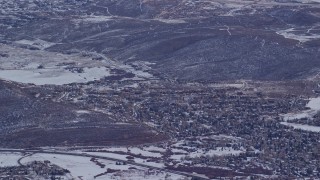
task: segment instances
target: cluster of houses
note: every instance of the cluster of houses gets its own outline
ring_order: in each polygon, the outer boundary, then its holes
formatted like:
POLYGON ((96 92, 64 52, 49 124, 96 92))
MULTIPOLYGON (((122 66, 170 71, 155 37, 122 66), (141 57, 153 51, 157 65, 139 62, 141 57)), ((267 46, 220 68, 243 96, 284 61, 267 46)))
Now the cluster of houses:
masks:
MULTIPOLYGON (((122 89, 101 89, 93 84, 85 85, 72 85, 61 87, 48 87, 52 93, 42 93, 48 95, 41 98, 56 99, 72 102, 83 109, 99 110, 121 122, 139 122, 168 135, 173 139, 182 140, 188 138, 194 138, 194 142, 198 141, 197 137, 203 137, 213 135, 226 135, 241 138, 241 142, 230 144, 235 150, 244 149, 244 152, 237 155, 223 156, 206 156, 194 158, 194 163, 209 166, 224 166, 238 171, 241 167, 244 172, 259 170, 266 174, 275 173, 273 174, 300 177, 320 177, 319 146, 320 133, 298 130, 282 125, 282 115, 291 112, 304 110, 307 102, 305 97, 293 95, 288 95, 281 97, 270 97, 262 92, 257 92, 253 89, 245 90, 233 87, 215 88, 193 85, 155 84, 141 83, 135 88, 130 87, 122 89), (68 95, 61 97, 67 91, 68 95)), ((202 149, 213 150, 220 146, 218 141, 207 143, 192 143, 198 148, 202 149)))

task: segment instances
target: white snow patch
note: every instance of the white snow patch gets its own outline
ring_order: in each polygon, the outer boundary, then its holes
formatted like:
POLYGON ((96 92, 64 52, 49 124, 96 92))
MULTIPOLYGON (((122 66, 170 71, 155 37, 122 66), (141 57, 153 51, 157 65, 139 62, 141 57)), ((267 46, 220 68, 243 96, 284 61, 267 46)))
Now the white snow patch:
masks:
POLYGON ((320 39, 320 35, 316 34, 312 34, 308 35, 304 34, 298 34, 293 32, 297 31, 293 28, 289 28, 291 29, 282 30, 275 32, 280 35, 281 35, 286 38, 288 39, 292 39, 297 40, 302 43, 303 43, 316 39, 320 39))
MULTIPOLYGON (((126 165, 116 165, 116 162, 107 160, 99 159, 95 159, 99 162, 106 166, 103 168, 90 161, 91 157, 82 157, 69 155, 49 154, 43 154, 39 153, 25 158, 21 160, 21 164, 26 164, 35 161, 43 161, 47 160, 56 165, 69 170, 72 177, 77 180, 84 179, 88 180, 99 179, 125 179, 130 179, 134 180, 143 179, 147 179, 154 180, 159 179, 164 179, 167 173, 159 172, 150 173, 150 170, 145 168, 128 164, 126 165), (110 173, 95 178, 94 176, 105 172, 108 168, 116 170, 121 170, 114 173, 110 173), (124 176, 129 174, 131 176, 124 176), (129 169, 133 167, 135 169, 129 169)), ((164 167, 156 163, 150 162, 146 162, 142 159, 138 159, 138 163, 143 163, 157 167, 164 167)), ((181 179, 184 177, 179 175, 169 174, 172 179, 181 179)), ((110 157, 114 158, 118 158, 121 156, 114 156, 115 154, 110 157)), ((101 155, 100 153, 89 153, 94 154, 101 155)), ((106 157, 112 154, 108 152, 106 157)), ((125 160, 127 158, 119 158, 125 160)))
POLYGON ((44 85, 46 84, 61 85, 73 83, 85 83, 87 82, 101 79, 103 77, 110 75, 105 67, 94 67, 92 68, 84 68, 84 73, 76 73, 63 69, 59 68, 53 69, 42 69, 26 70, 22 69, 20 70, 0 70, 0 78, 7 80, 23 83, 32 83, 36 85, 44 85))
POLYGON ((167 150, 161 147, 153 146, 150 146, 142 148, 147 151, 164 152, 167 152, 165 151, 167 150))
POLYGON ((76 113, 81 114, 90 114, 90 111, 86 110, 77 110, 76 113))
POLYGON ((20 153, 0 153, 0 167, 16 166, 20 165, 18 163, 19 158, 23 157, 24 156, 20 153))
POLYGON ((32 63, 28 64, 26 66, 22 67, 22 69, 27 70, 31 70, 36 69, 41 65, 38 63, 32 63))
POLYGON ((319 133, 320 131, 320 127, 318 126, 305 125, 301 124, 291 123, 285 122, 281 122, 281 124, 288 126, 290 126, 294 128, 295 129, 299 129, 312 132, 316 132, 319 133))
POLYGON ((49 154, 35 154, 33 155, 25 158, 21 160, 21 164, 26 164, 35 161, 43 161, 48 160, 52 163, 70 171, 70 173, 74 178, 79 179, 83 178, 81 179, 93 180, 95 175, 105 172, 105 170, 101 168, 92 162, 89 162, 91 158, 87 157, 82 157, 65 155, 49 154))
POLYGON ((316 97, 318 98, 310 98, 308 104, 305 106, 311 109, 300 112, 294 113, 290 113, 282 115, 284 120, 285 121, 297 119, 308 118, 312 118, 319 110, 320 112, 320 97, 316 97))
MULTIPOLYGON (((5 52, 9 57, 4 57, 0 63, 0 78, 7 80, 23 83, 32 83, 39 85, 49 84, 60 85, 74 83, 85 83, 90 81, 99 80, 103 77, 111 75, 109 70, 114 68, 119 69, 119 68, 128 72, 131 72, 137 75, 135 78, 127 80, 144 80, 153 77, 147 70, 137 70, 133 67, 129 65, 125 65, 121 63, 115 62, 100 54, 94 53, 88 55, 90 56, 82 56, 84 55, 79 53, 69 54, 63 54, 39 50, 32 50, 1 44, 0 45, 1 52, 5 52), (103 56, 105 60, 99 61, 91 59, 96 55, 99 56, 103 56)), ((131 84, 133 88, 137 87, 137 84, 131 84)))
POLYGON ((150 127, 155 128, 159 126, 159 125, 156 124, 152 122, 147 122, 143 123, 150 127))
POLYGON ((198 150, 195 152, 190 153, 189 156, 193 158, 203 156, 216 156, 233 155, 238 155, 244 151, 239 150, 235 150, 231 148, 225 147, 220 147, 215 150, 210 150, 206 152, 202 150, 198 150))
MULTIPOLYGON (((290 120, 299 119, 305 118, 312 119, 314 115, 316 115, 320 110, 320 97, 316 97, 318 98, 310 98, 310 100, 306 106, 307 107, 311 109, 296 113, 290 113, 283 115, 283 120, 286 121, 290 120)), ((282 122, 281 123, 281 124, 292 127, 295 129, 299 129, 314 132, 320 132, 320 127, 316 126, 307 125, 294 123, 282 122)))
POLYGON ((173 154, 175 155, 171 155, 170 158, 170 159, 178 161, 181 161, 181 159, 186 157, 186 155, 180 154, 173 154))
POLYGON ((187 23, 185 20, 181 19, 154 19, 156 20, 164 23, 171 24, 176 24, 187 23))
POLYGON ((311 118, 313 114, 314 111, 310 110, 306 111, 305 111, 297 113, 290 113, 283 115, 283 118, 285 121, 297 119, 307 118, 311 118))
POLYGON ((238 155, 243 152, 245 151, 241 150, 234 150, 233 148, 225 147, 219 147, 215 150, 210 150, 206 151, 202 149, 199 149, 193 152, 180 154, 175 154, 170 156, 170 160, 171 159, 179 161, 183 158, 187 157, 194 158, 204 156, 211 156, 209 157, 215 156, 219 156, 234 155, 238 155))
POLYGON ((224 83, 222 84, 216 83, 214 84, 209 84, 209 87, 218 88, 235 87, 233 88, 244 88, 245 86, 245 84, 243 83, 233 83, 235 84, 229 83, 224 83))
POLYGON ((90 15, 92 16, 83 16, 78 19, 77 19, 73 21, 77 23, 81 22, 94 23, 107 22, 113 20, 112 17, 113 16, 96 16, 90 15))
MULTIPOLYGON (((149 78, 153 78, 154 76, 150 73, 146 71, 141 70, 137 70, 131 66, 129 65, 121 64, 123 65, 119 65, 117 66, 118 68, 126 70, 128 72, 130 72, 136 75, 138 77, 132 78, 135 80, 140 80, 142 77, 142 79, 147 78, 147 79, 149 78)), ((126 78, 123 80, 127 80, 126 78)))
POLYGON ((113 152, 118 152, 116 151, 121 152, 127 152, 127 148, 125 147, 111 147, 109 148, 103 148, 103 150, 105 150, 113 152))
POLYGON ((16 44, 29 45, 37 48, 43 50, 50 47, 54 45, 56 45, 56 43, 48 42, 40 39, 32 40, 34 41, 30 40, 28 40, 22 39, 24 40, 15 41, 16 44))
POLYGON ((313 110, 320 110, 320 97, 316 97, 318 98, 311 98, 307 105, 305 106, 311 108, 313 110))
POLYGON ((177 149, 173 148, 172 150, 171 148, 171 152, 176 153, 187 153, 187 151, 181 149, 177 149))

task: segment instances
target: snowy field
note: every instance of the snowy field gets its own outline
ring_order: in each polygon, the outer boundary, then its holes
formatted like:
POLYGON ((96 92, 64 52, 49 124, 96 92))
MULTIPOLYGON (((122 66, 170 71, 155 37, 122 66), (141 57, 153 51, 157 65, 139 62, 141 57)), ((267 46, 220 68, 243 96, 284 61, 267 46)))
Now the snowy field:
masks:
MULTIPOLYGON (((59 151, 66 151, 81 154, 83 153, 91 155, 111 158, 115 158, 121 160, 126 161, 130 159, 132 161, 140 164, 144 164, 152 167, 161 168, 165 168, 167 164, 172 165, 183 165, 191 162, 185 158, 190 158, 221 156, 236 156, 246 151, 242 146, 238 149, 234 149, 231 147, 219 147, 212 149, 196 148, 188 145, 188 140, 182 140, 173 143, 163 144, 158 146, 154 145, 138 147, 74 147, 77 149, 68 150, 68 148, 59 147, 59 151)), ((199 137, 199 143, 205 142, 206 139, 215 139, 220 141, 229 142, 238 142, 242 140, 241 138, 231 136, 223 135, 211 135, 213 136, 199 137)), ((58 148, 50 147, 45 147, 42 149, 51 151, 58 148)))
POLYGON ((89 16, 81 16, 80 18, 73 20, 75 23, 82 23, 80 22, 89 23, 97 23, 106 22, 114 20, 112 16, 97 16, 91 15, 89 16))
POLYGON ((281 124, 292 127, 295 129, 299 129, 307 131, 316 132, 320 132, 320 128, 319 126, 303 125, 304 124, 290 123, 286 122, 286 121, 290 120, 299 119, 305 118, 312 119, 314 115, 316 115, 320 110, 320 97, 316 97, 318 98, 310 98, 310 100, 306 106, 307 107, 311 109, 300 112, 294 113, 290 113, 283 115, 282 115, 285 122, 281 122, 281 124))
POLYGON ((21 153, 0 153, 0 167, 16 166, 20 165, 18 163, 19 158, 23 157, 21 153))
POLYGON ((281 123, 281 124, 292 127, 295 129, 298 129, 307 131, 320 133, 320 127, 318 126, 305 125, 301 124, 294 123, 282 122, 281 123))
POLYGON ((310 100, 306 106, 306 107, 311 109, 300 112, 294 113, 290 113, 282 115, 282 116, 284 120, 285 121, 297 119, 308 118, 312 118, 319 110, 320 112, 320 97, 316 98, 310 98, 310 100))
POLYGON ((16 44, 25 45, 29 45, 29 46, 37 48, 43 50, 50 47, 54 45, 56 45, 56 43, 53 43, 45 41, 38 39, 34 40, 30 40, 22 39, 24 40, 20 40, 15 42, 16 44))
POLYGON ((170 160, 171 159, 177 162, 181 161, 182 162, 184 158, 188 157, 191 158, 195 158, 205 156, 213 157, 214 156, 223 156, 234 155, 238 155, 243 152, 245 152, 245 150, 244 149, 236 150, 230 147, 218 147, 215 149, 208 150, 196 148, 191 148, 193 147, 186 146, 184 141, 181 141, 176 143, 171 146, 171 152, 173 152, 173 155, 170 156, 170 160))
POLYGON ((176 24, 187 23, 185 20, 181 19, 153 19, 164 23, 171 24, 176 24))
POLYGON ((109 75, 109 73, 105 67, 84 68, 84 71, 81 73, 76 73, 66 70, 62 68, 57 67, 55 68, 44 69, 16 70, 0 70, 0 77, 3 79, 23 83, 31 83, 37 85, 41 85, 50 84, 59 85, 75 83, 85 83, 87 82, 101 79, 101 78, 109 75))
POLYGON ((161 158, 162 156, 162 154, 160 153, 166 152, 166 149, 154 146, 148 146, 144 147, 108 147, 104 148, 94 149, 92 150, 106 151, 104 152, 115 153, 119 153, 131 155, 136 155, 145 157, 156 158, 161 158))
POLYGON ((91 162, 89 157, 85 157, 67 156, 63 155, 43 154, 34 154, 36 155, 29 156, 22 159, 21 162, 22 164, 26 164, 30 163, 34 161, 43 161, 48 160, 53 164, 57 165, 65 169, 69 170, 72 177, 75 178, 93 179, 94 176, 101 173, 106 172, 98 166, 91 162))
MULTIPOLYGON (((5 54, 4 56, 0 56, 0 79, 22 83, 29 83, 37 85, 43 85, 47 84, 56 85, 61 85, 75 83, 84 83, 97 80, 111 75, 111 69, 120 69, 125 71, 136 75, 132 80, 140 80, 152 78, 154 76, 146 71, 136 69, 129 65, 119 64, 99 54, 84 54, 78 53, 70 55, 51 52, 47 52, 42 50, 32 50, 0 44, 0 54, 5 54), (93 57, 100 57, 100 60, 94 60, 93 57)), ((16 42, 16 44, 22 44, 36 46, 41 49, 44 49, 53 45, 54 43, 47 42, 40 40, 31 41, 29 40, 21 40, 16 42)))
MULTIPOLYGON (((8 46, 6 45, 0 45, 0 53, 5 53, 8 57, 0 57, 0 78, 3 79, 23 83, 32 83, 36 85, 52 84, 56 85, 60 85, 72 83, 83 83, 91 81, 98 80, 103 77, 111 75, 109 71, 106 67, 109 63, 103 62, 93 61, 87 57, 82 57, 79 55, 66 55, 57 53, 41 51, 42 50, 31 50, 8 46)), ((19 43, 32 43, 24 39, 23 41, 19 41, 19 43)))
MULTIPOLYGON (((277 34, 281 35, 286 38, 289 39, 291 39, 299 41, 300 43, 304 43, 313 40, 320 39, 320 35, 319 34, 315 34, 308 32, 311 30, 316 30, 312 28, 311 28, 308 30, 303 31, 299 30, 295 30, 294 28, 291 28, 289 29, 277 31, 277 34)), ((319 30, 319 27, 318 28, 319 30)))
MULTIPOLYGON (((114 158, 126 161, 128 156, 130 155, 126 154, 123 154, 107 152, 84 152, 87 154, 99 156, 105 157, 114 158)), ((154 167, 160 168, 164 168, 165 167, 164 163, 158 162, 147 161, 146 159, 145 159, 134 157, 133 161, 137 163, 139 163, 147 165, 154 167)))
MULTIPOLYGON (((217 156, 238 155, 246 150, 242 149, 238 150, 228 147, 218 147, 214 150, 207 150, 199 148, 196 149, 192 147, 187 146, 185 141, 180 141, 165 148, 161 147, 152 146, 140 147, 115 147, 95 149, 90 149, 97 152, 88 152, 85 150, 78 150, 74 152, 80 153, 84 152, 88 154, 100 156, 113 158, 117 158, 123 160, 128 160, 127 158, 129 155, 134 156, 138 156, 133 159, 136 163, 141 163, 160 168, 165 167, 164 162, 155 161, 155 159, 161 158, 162 159, 165 153, 169 151, 174 153, 168 158, 176 162, 186 157, 195 158, 203 156, 217 156)), ((230 139, 236 141, 240 138, 229 136, 220 135, 222 136, 215 136, 211 138, 223 140, 224 139, 230 139)))
POLYGON ((107 160, 95 159, 96 162, 99 162, 100 165, 105 165, 105 167, 100 166, 94 162, 88 157, 82 157, 65 155, 43 154, 39 153, 34 155, 23 158, 21 161, 22 164, 27 164, 34 161, 43 161, 47 160, 54 164, 59 166, 70 171, 70 174, 68 174, 67 179, 79 179, 91 180, 96 179, 101 180, 112 179, 123 180, 121 179, 130 180, 137 180, 141 179, 156 180, 161 180, 165 178, 175 180, 185 179, 185 177, 178 175, 170 174, 162 172, 155 170, 150 170, 138 166, 128 165, 117 165, 116 162, 107 160), (110 169, 116 172, 110 172, 109 168, 110 169))
POLYGON ((211 150, 205 151, 201 149, 193 152, 191 153, 185 153, 187 152, 182 150, 178 151, 174 150, 175 153, 179 153, 180 154, 175 154, 170 156, 170 159, 177 161, 181 161, 184 158, 188 157, 192 158, 203 157, 201 156, 205 157, 210 156, 208 157, 219 156, 234 155, 238 155, 245 151, 239 150, 235 150, 231 148, 223 147, 219 147, 215 150, 211 150))

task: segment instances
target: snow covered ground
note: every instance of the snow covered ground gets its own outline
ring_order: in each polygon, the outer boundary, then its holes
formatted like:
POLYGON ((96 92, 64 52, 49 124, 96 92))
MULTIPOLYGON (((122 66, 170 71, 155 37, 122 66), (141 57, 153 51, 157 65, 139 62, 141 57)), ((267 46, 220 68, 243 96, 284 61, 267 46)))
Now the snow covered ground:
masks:
POLYGON ((206 152, 202 150, 199 150, 195 152, 189 154, 191 155, 188 156, 192 157, 209 156, 216 156, 233 155, 237 155, 241 153, 242 152, 244 151, 239 150, 235 150, 231 148, 225 147, 219 147, 215 150, 210 150, 206 152))
POLYGON ((285 121, 297 119, 308 118, 312 118, 319 110, 320 112, 320 97, 316 97, 318 98, 310 98, 310 100, 306 106, 307 107, 311 109, 303 111, 302 112, 290 113, 282 115, 282 116, 284 120, 285 121))
POLYGON ((113 17, 111 16, 97 16, 92 15, 88 16, 82 16, 78 19, 72 20, 76 23, 80 23, 82 22, 89 23, 98 23, 112 21, 113 19, 113 17))
POLYGON ((311 109, 300 112, 294 113, 290 113, 283 115, 283 119, 285 122, 281 122, 281 124, 292 127, 295 129, 299 129, 307 131, 316 132, 320 132, 320 127, 318 126, 305 125, 301 124, 293 123, 286 122, 286 121, 290 120, 299 119, 305 118, 312 119, 314 115, 316 115, 320 110, 320 97, 316 97, 318 98, 310 98, 310 100, 306 106, 307 107, 311 109))
MULTIPOLYGON (((0 53, 5 53, 8 57, 0 57, 0 78, 21 83, 32 83, 38 85, 50 84, 59 85, 74 83, 83 83, 91 81, 98 80, 103 77, 110 75, 109 69, 106 68, 107 64, 106 62, 94 61, 90 58, 74 54, 68 55, 38 50, 31 50, 0 44, 0 53)), ((23 40, 19 43, 32 43, 26 40, 23 40)))
POLYGON ((74 83, 85 83, 87 82, 101 79, 103 77, 110 75, 106 68, 102 67, 84 68, 84 72, 80 73, 71 72, 60 67, 45 69, 41 69, 23 70, 25 69, 17 70, 0 70, 0 77, 3 79, 23 83, 31 83, 37 85, 43 85, 47 84, 60 85, 74 83))
POLYGON ((17 41, 14 43, 24 45, 29 45, 36 48, 43 50, 50 47, 54 45, 56 45, 56 43, 53 43, 38 39, 34 40, 28 40, 25 39, 17 41))
POLYGON ((21 153, 0 153, 0 167, 16 166, 20 165, 18 163, 19 158, 23 157, 21 153))
POLYGON ((316 98, 311 98, 307 105, 305 106, 311 108, 312 110, 319 111, 320 109, 320 97, 316 98))
POLYGON ((307 111, 296 113, 290 113, 283 115, 283 118, 285 121, 297 119, 307 118, 311 118, 314 113, 312 110, 307 110, 307 111))
MULTIPOLYGON (((203 156, 211 156, 209 157, 215 156, 219 156, 234 155, 238 155, 245 151, 239 150, 235 150, 231 148, 225 147, 219 147, 215 150, 204 151, 203 149, 200 149, 196 151, 189 153, 184 153, 178 152, 181 154, 175 154, 170 156, 170 159, 177 160, 175 161, 179 161, 183 158, 187 157, 187 156, 191 158, 195 158, 203 156)), ((176 150, 175 152, 177 152, 176 150)))
POLYGON ((291 123, 285 122, 281 122, 281 124, 292 127, 295 129, 299 129, 307 131, 320 133, 320 128, 319 126, 303 125, 304 124, 291 123))
MULTIPOLYGON (((128 156, 130 155, 126 154, 122 154, 106 152, 86 152, 86 154, 95 155, 104 157, 115 158, 126 161, 128 156)), ((147 165, 159 168, 161 168, 165 167, 164 163, 158 162, 147 161, 146 159, 138 158, 136 157, 132 160, 137 163, 141 163, 147 165)))
MULTIPOLYGON (((26 164, 35 161, 43 161, 47 160, 54 164, 59 166, 70 171, 70 173, 66 179, 79 179, 91 180, 95 179, 102 180, 110 179, 123 180, 138 180, 142 179, 153 180, 161 180, 166 179, 176 180, 185 179, 185 177, 179 175, 171 174, 163 172, 156 170, 150 170, 146 168, 141 167, 132 165, 118 165, 113 161, 99 159, 94 160, 105 166, 104 168, 100 166, 94 162, 88 157, 83 157, 66 155, 50 154, 43 154, 39 153, 34 155, 23 158, 21 161, 22 164, 26 164), (115 172, 111 172, 107 170, 110 169, 115 172)), ((118 158, 117 156, 113 158, 118 158)))
POLYGON ((209 84, 208 86, 215 88, 225 88, 230 87, 239 88, 243 88, 245 87, 245 83, 233 83, 235 84, 227 83, 219 84, 221 83, 216 83, 214 84, 209 84))
POLYGON ((220 134, 221 135, 202 136, 198 136, 196 141, 180 140, 170 146, 170 150, 173 154, 168 158, 174 161, 172 162, 179 163, 184 163, 189 162, 184 158, 192 158, 203 157, 210 156, 208 157, 219 156, 227 156, 234 155, 236 156, 246 151, 245 150, 244 148, 234 149, 231 147, 217 147, 214 149, 210 149, 200 148, 193 144, 198 144, 200 145, 207 142, 208 139, 227 142, 234 143, 241 141, 242 139, 237 137, 220 134), (192 144, 194 145, 190 145, 190 143, 192 144))
MULTIPOLYGON (((291 28, 289 29, 277 31, 277 34, 281 35, 286 38, 289 39, 297 40, 301 43, 304 43, 313 40, 320 39, 320 35, 319 34, 315 34, 307 33, 307 34, 304 32, 300 30, 299 31, 294 29, 295 28, 291 28)), ((308 31, 307 29, 306 31, 308 31)))
MULTIPOLYGON (((214 150, 205 150, 205 149, 189 147, 189 146, 185 144, 185 141, 180 141, 166 147, 158 147, 153 145, 149 146, 139 147, 115 147, 95 148, 93 147, 88 149, 79 147, 79 150, 73 150, 73 152, 81 154, 82 153, 99 156, 119 159, 122 160, 127 161, 129 156, 131 157, 134 162, 144 164, 155 167, 161 168, 165 167, 165 161, 158 159, 163 159, 164 155, 169 151, 173 153, 169 157, 170 161, 178 163, 182 162, 186 162, 184 158, 188 157, 191 158, 195 158, 203 156, 217 156, 238 155, 246 150, 242 149, 236 150, 230 147, 218 147, 214 150)), ((239 138, 231 136, 222 135, 220 136, 216 135, 212 138, 227 140, 239 141, 239 138)))
POLYGON ((187 23, 185 20, 181 19, 154 19, 156 20, 164 23, 171 24, 176 24, 187 23))
POLYGON ((69 156, 63 155, 43 154, 34 154, 36 155, 29 156, 22 159, 21 162, 22 164, 26 164, 30 163, 34 161, 42 161, 49 160, 51 163, 59 166, 70 171, 71 176, 75 178, 92 179, 96 175, 105 172, 105 170, 101 168, 92 162, 90 162, 90 158, 89 157, 85 157, 69 156))
MULTIPOLYGON (((129 65, 124 65, 118 62, 115 62, 104 56, 99 54, 83 54, 79 53, 69 54, 64 54, 49 52, 42 50, 32 50, 0 44, 0 53, 5 55, 0 57, 0 79, 22 83, 31 83, 37 85, 43 85, 47 84, 56 85, 61 85, 75 83, 84 83, 102 79, 100 78, 111 76, 110 69, 120 69, 126 71, 126 72, 135 74, 135 77, 128 80, 143 80, 153 78, 153 75, 144 70, 138 70, 129 65), (92 59, 97 56, 103 59, 97 60, 92 59)), ((44 49, 53 45, 54 44, 40 40, 33 41, 27 40, 21 40, 16 42, 18 44, 25 44, 35 46, 39 46, 38 49, 44 49)))

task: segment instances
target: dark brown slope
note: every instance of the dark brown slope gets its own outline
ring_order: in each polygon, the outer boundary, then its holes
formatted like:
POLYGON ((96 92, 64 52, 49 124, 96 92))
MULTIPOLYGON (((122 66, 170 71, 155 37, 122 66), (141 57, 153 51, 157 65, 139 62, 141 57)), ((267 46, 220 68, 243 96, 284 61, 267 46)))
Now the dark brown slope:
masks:
POLYGON ((0 147, 29 147, 50 146, 93 145, 97 146, 102 145, 130 145, 148 143, 160 141, 166 138, 162 135, 157 135, 152 131, 143 126, 139 126, 135 124, 118 124, 107 117, 106 115, 92 112, 91 114, 76 114, 76 107, 69 105, 56 103, 35 98, 33 95, 26 92, 17 85, 0 81, 0 147))

